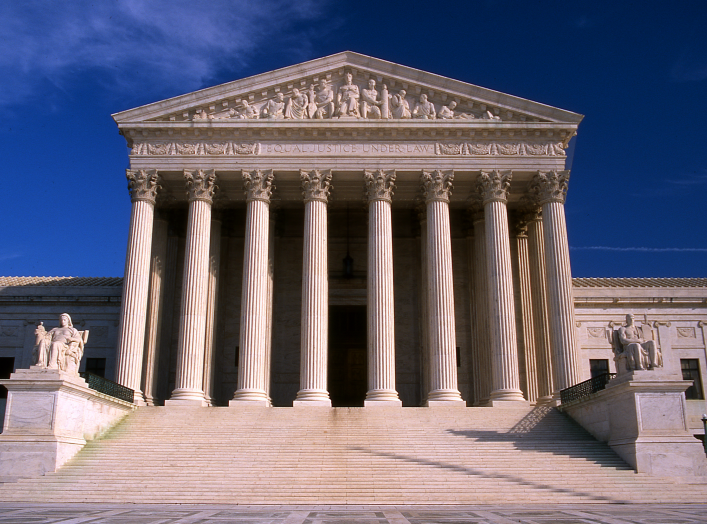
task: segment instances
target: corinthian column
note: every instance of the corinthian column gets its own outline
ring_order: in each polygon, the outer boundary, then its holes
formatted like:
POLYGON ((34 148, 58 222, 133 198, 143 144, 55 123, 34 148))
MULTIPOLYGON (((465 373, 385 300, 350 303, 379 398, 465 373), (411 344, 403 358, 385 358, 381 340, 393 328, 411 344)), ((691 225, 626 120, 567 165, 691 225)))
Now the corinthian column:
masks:
POLYGON ((389 405, 402 406, 395 387, 395 352, 393 274, 391 202, 394 188, 395 171, 365 171, 366 194, 369 205, 368 262, 368 389, 364 406, 389 405))
POLYGON ((487 268, 487 277, 489 289, 489 306, 490 338, 492 358, 492 388, 490 399, 492 406, 495 401, 524 401, 520 385, 512 274, 510 252, 510 243, 506 203, 511 179, 511 172, 492 171, 481 173, 477 182, 477 189, 483 200, 485 221, 487 268))
POLYGON ((269 406, 266 378, 267 333, 269 224, 269 205, 273 187, 274 176, 271 170, 265 171, 256 170, 252 172, 243 171, 244 186, 247 198, 247 209, 240 325, 240 347, 237 390, 228 405, 237 405, 241 402, 269 406))
POLYGON ((546 405, 551 403, 553 388, 551 357, 550 327, 547 305, 547 291, 545 271, 546 266, 543 239, 543 226, 540 209, 536 208, 526 212, 525 216, 528 226, 528 243, 531 289, 531 296, 536 356, 536 365, 538 392, 537 405, 546 405))
POLYGON ((538 172, 531 182, 530 191, 542 208, 546 265, 546 274, 548 305, 548 312, 550 320, 550 332, 553 360, 554 397, 559 397, 559 391, 579 382, 578 362, 571 272, 564 206, 569 177, 569 171, 538 172))
POLYGON ((533 311, 531 295, 531 284, 528 241, 528 228, 526 216, 523 214, 518 216, 515 224, 518 272, 519 280, 519 297, 521 325, 520 333, 522 334, 527 392, 527 400, 532 403, 537 401, 538 393, 536 362, 536 354, 533 311))
POLYGON ((305 208, 301 334, 300 388, 293 405, 313 405, 332 406, 327 389, 328 313, 327 219, 327 202, 331 187, 331 171, 320 171, 316 170, 309 172, 302 170, 301 177, 305 208))
POLYGON ((478 341, 478 361, 473 364, 478 368, 479 383, 479 396, 475 401, 475 405, 484 405, 488 403, 492 387, 492 370, 489 325, 489 293, 487 275, 486 239, 484 215, 483 211, 473 212, 474 240, 474 267, 473 276, 478 328, 474 338, 478 341))
POLYGON ((452 270, 451 237, 448 204, 452 189, 453 172, 436 170, 429 172, 424 171, 421 178, 422 189, 427 209, 427 273, 428 293, 430 385, 426 403, 429 406, 442 405, 465 405, 458 390, 457 381, 454 305, 452 270))
POLYGON ((216 186, 216 177, 213 170, 184 171, 189 201, 189 207, 180 317, 178 352, 175 389, 166 404, 181 404, 205 406, 203 386, 204 356, 208 291, 210 234, 211 230, 211 207, 216 186))
POLYGON ((221 241, 222 222, 220 217, 212 217, 211 225, 207 305, 205 340, 204 347, 204 366, 203 383, 204 397, 208 406, 213 405, 213 382, 216 357, 215 352, 218 318, 220 273, 221 241))
POLYGON ((155 202, 159 178, 155 170, 126 170, 132 205, 123 287, 118 337, 116 371, 116 381, 121 384, 134 390, 134 403, 141 405, 145 404, 140 385, 141 381, 146 324, 146 315, 149 289, 151 245, 155 202))

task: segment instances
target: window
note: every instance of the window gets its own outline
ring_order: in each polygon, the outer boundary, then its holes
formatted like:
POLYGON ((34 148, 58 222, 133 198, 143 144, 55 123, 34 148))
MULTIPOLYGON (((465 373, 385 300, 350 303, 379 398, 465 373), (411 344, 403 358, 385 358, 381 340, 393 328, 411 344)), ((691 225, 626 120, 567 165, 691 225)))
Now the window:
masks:
POLYGON ((86 372, 88 372, 101 377, 105 377, 106 358, 86 358, 86 372))
POLYGON ((590 369, 591 379, 604 374, 609 373, 609 363, 608 359, 590 359, 590 369))
POLYGON ((681 359, 681 367, 683 380, 689 380, 693 381, 693 385, 688 388, 685 392, 686 399, 704 399, 704 395, 702 385, 698 359, 681 359))
MULTIPOLYGON (((9 379, 11 374, 14 370, 14 357, 0 357, 0 379, 9 379)), ((8 389, 4 386, 0 386, 0 399, 6 399, 8 395, 8 389)))

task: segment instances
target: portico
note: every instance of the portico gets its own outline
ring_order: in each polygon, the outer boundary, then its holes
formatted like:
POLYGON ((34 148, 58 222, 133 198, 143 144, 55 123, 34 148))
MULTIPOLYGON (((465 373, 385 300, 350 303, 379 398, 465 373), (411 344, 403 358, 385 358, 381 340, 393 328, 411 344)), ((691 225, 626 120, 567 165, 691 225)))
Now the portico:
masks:
POLYGON ((558 390, 579 381, 564 207, 568 177, 564 150, 581 119, 579 115, 353 53, 339 54, 113 115, 131 148, 129 178, 133 204, 118 348, 117 381, 135 390, 138 403, 331 406, 329 306, 367 306, 366 407, 410 405, 500 405, 517 402, 549 401, 558 390), (395 113, 388 103, 408 103, 411 112, 395 113))

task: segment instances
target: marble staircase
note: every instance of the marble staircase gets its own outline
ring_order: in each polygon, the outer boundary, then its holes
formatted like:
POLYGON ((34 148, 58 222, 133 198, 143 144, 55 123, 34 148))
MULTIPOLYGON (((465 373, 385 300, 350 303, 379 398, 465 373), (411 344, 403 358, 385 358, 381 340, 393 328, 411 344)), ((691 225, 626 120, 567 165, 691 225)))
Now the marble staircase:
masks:
POLYGON ((249 407, 227 408, 152 407, 138 409, 101 439, 92 441, 59 472, 0 486, 0 501, 77 502, 278 504, 297 503, 336 504, 407 504, 679 502, 707 502, 707 484, 658 479, 633 472, 607 445, 598 442, 567 417, 552 408, 271 408, 249 407))

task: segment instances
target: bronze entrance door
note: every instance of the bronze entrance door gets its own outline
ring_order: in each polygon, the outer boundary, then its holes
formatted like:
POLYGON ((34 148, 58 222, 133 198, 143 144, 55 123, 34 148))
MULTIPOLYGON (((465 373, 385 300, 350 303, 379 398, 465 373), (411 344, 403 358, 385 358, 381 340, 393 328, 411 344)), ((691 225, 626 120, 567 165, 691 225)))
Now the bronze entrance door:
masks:
POLYGON ((367 389, 367 329, 366 306, 356 305, 339 305, 329 307, 329 353, 328 386, 333 407, 354 407, 363 406, 367 389))

